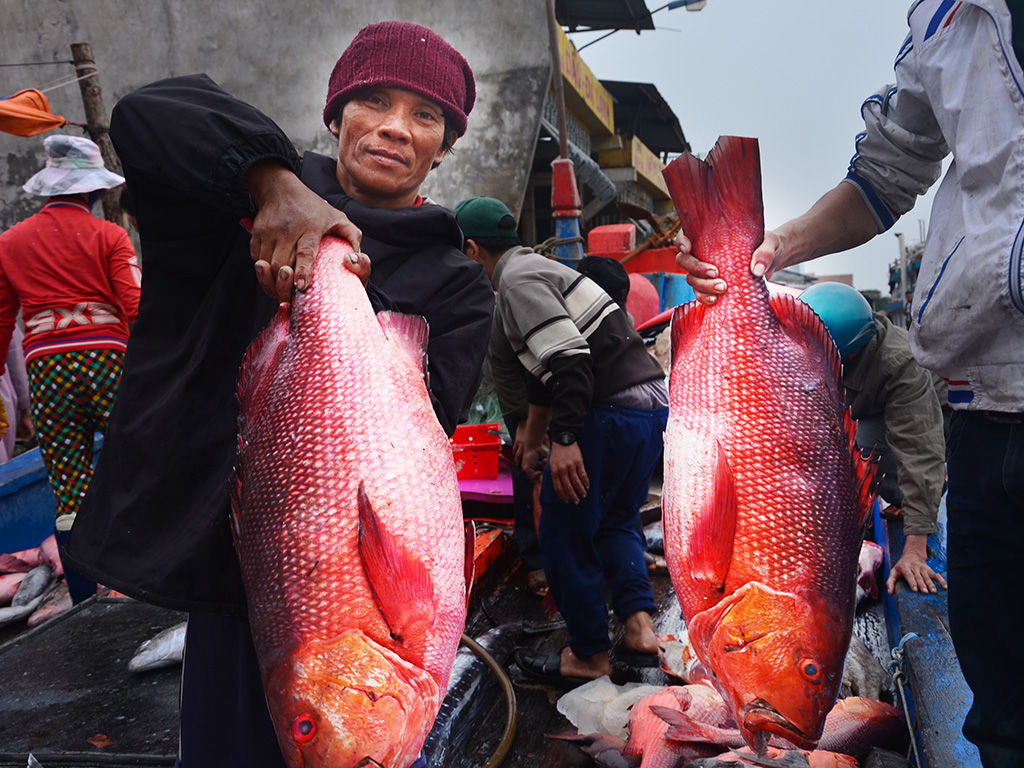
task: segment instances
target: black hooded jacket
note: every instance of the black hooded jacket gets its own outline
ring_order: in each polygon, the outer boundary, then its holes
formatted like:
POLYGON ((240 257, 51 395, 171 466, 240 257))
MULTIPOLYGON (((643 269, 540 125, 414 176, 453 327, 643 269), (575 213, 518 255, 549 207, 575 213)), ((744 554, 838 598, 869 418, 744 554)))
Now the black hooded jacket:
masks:
POLYGON ((363 231, 362 249, 371 259, 370 293, 375 305, 424 316, 429 324, 428 365, 431 394, 439 420, 449 435, 465 416, 480 381, 493 309, 493 293, 483 268, 461 254, 462 235, 452 211, 432 203, 398 210, 372 209, 348 197, 337 183, 334 159, 310 153, 301 159, 281 129, 256 109, 230 96, 203 74, 160 81, 125 96, 112 111, 111 135, 124 169, 142 240, 144 277, 138 318, 130 336, 118 395, 96 471, 64 552, 70 565, 106 585, 145 601, 175 609, 239 614, 245 611, 243 585, 229 530, 229 498, 237 447, 236 379, 246 348, 276 312, 276 304, 258 285, 249 251, 249 236, 239 222, 254 212, 243 182, 250 167, 259 160, 276 159, 294 170, 308 187, 343 212, 363 231))

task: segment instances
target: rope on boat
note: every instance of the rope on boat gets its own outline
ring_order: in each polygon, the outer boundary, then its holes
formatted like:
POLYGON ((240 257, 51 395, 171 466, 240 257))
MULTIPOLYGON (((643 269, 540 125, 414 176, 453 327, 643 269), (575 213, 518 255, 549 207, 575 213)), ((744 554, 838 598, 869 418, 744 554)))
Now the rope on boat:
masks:
POLYGON ((471 650, 490 669, 497 679, 505 696, 507 708, 505 729, 501 739, 491 756, 482 768, 496 768, 502 764, 511 748, 515 734, 518 720, 518 710, 515 692, 511 682, 504 670, 487 650, 472 638, 464 633, 461 638, 461 644, 471 650))
POLYGON ((919 638, 918 633, 910 632, 902 637, 898 645, 891 652, 892 660, 888 666, 888 672, 896 687, 900 700, 900 704, 905 716, 909 734, 910 750, 913 756, 913 763, 916 768, 921 768, 921 761, 915 736, 914 727, 910 716, 905 687, 907 680, 904 664, 904 645, 910 640, 919 638))
POLYGON ((553 236, 533 247, 537 253, 550 257, 554 256, 559 246, 571 244, 584 241, 583 236, 573 236, 565 238, 560 238, 553 236))

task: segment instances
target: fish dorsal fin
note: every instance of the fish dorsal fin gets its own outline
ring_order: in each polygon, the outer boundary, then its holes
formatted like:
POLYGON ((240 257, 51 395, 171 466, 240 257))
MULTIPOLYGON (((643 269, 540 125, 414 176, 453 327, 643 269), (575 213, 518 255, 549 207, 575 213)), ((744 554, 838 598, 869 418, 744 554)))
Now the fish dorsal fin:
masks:
POLYGON ((429 325, 424 317, 416 315, 409 315, 391 311, 383 311, 377 314, 377 318, 387 338, 392 341, 416 369, 422 371, 425 380, 427 376, 427 349, 429 337, 429 325))
MULTIPOLYGON (((733 227, 737 221, 743 223, 744 236, 750 241, 751 252, 763 239, 764 224, 758 139, 722 135, 704 161, 687 153, 673 160, 662 172, 679 217, 682 230, 690 241, 693 254, 707 261, 708 254, 703 253, 701 239, 705 232, 726 221, 733 227)), ((725 272, 731 265, 716 264, 727 281, 729 277, 725 272)), ((749 271, 749 262, 744 262, 741 267, 749 271)))
MULTIPOLYGON (((866 456, 853 445, 854 468, 859 512, 859 521, 861 526, 866 526, 871 516, 876 501, 878 486, 882 479, 878 473, 879 457, 873 450, 866 456)), ((847 413, 847 419, 855 434, 856 426, 847 413)))
POLYGON ((406 638, 428 630, 434 621, 435 613, 432 582, 425 564, 419 559, 415 558, 397 541, 389 535, 372 505, 365 489, 365 485, 361 481, 357 494, 359 514, 358 546, 361 562, 376 604, 387 625, 393 640, 401 644, 406 638))
POLYGON ((673 363, 682 356, 686 356, 688 348, 692 346, 699 332, 704 315, 706 307, 698 302, 691 301, 674 309, 671 322, 671 359, 673 363))
POLYGON ((280 303, 276 314, 250 345, 243 358, 237 384, 237 394, 240 410, 244 410, 246 393, 253 389, 254 377, 265 376, 265 372, 273 369, 273 362, 279 356, 287 341, 291 311, 290 304, 280 303))
POLYGON ((788 336, 811 354, 812 358, 820 363, 822 370, 834 380, 839 388, 840 400, 844 395, 841 384, 841 364, 838 350, 825 324, 808 304, 789 294, 770 294, 769 301, 771 308, 788 336))
POLYGON ((690 545, 690 566, 692 578, 706 584, 717 594, 723 591, 732 560, 737 518, 737 498, 735 480, 725 452, 720 443, 712 438, 708 444, 713 454, 708 464, 715 467, 710 491, 704 500, 704 507, 697 515, 690 545))

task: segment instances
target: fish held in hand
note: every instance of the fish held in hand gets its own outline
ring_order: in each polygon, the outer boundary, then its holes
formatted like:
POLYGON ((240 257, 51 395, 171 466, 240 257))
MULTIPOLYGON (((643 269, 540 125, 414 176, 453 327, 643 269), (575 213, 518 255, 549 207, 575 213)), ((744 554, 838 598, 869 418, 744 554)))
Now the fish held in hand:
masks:
POLYGON ((433 411, 424 378, 427 331, 425 320, 389 313, 374 314, 361 281, 344 266, 349 244, 335 238, 323 239, 309 289, 286 306, 252 344, 243 363, 239 386, 240 422, 238 473, 232 501, 234 535, 247 595, 251 625, 267 699, 285 760, 290 768, 407 767, 416 759, 444 695, 464 624, 472 569, 472 535, 467 540, 451 446, 433 411))
POLYGON ((722 137, 705 162, 684 154, 663 172, 694 254, 715 267, 730 287, 712 307, 692 302, 675 310, 672 329, 673 359, 670 381, 670 414, 665 438, 664 511, 667 562, 694 648, 731 706, 747 744, 763 752, 772 733, 807 749, 814 746, 839 692, 845 655, 852 631, 857 562, 864 523, 871 504, 872 465, 854 453, 852 424, 841 401, 839 356, 824 324, 805 304, 788 295, 769 295, 765 281, 750 274, 751 254, 764 235, 758 143, 754 138, 722 137))

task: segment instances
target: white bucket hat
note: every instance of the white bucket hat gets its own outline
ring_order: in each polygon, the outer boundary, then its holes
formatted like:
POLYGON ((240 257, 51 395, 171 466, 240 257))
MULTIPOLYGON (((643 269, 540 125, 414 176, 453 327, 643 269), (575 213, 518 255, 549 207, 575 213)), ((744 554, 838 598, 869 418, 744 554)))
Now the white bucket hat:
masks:
POLYGON ((46 138, 43 143, 47 154, 46 168, 33 175, 22 187, 28 193, 47 197, 91 192, 96 190, 113 188, 125 183, 124 177, 106 170, 99 147, 88 138, 63 135, 54 135, 46 138))

